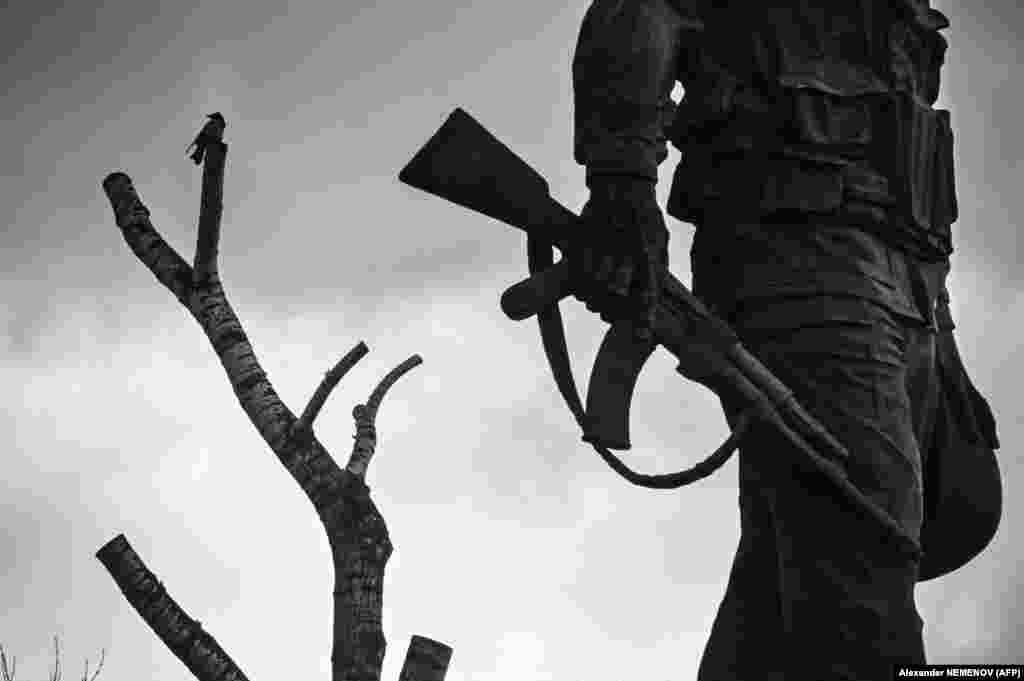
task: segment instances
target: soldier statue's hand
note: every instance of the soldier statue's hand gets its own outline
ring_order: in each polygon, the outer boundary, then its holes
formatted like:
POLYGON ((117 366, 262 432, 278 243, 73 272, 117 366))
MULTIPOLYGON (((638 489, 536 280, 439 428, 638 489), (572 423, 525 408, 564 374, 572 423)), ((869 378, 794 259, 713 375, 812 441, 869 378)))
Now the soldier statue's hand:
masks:
POLYGON ((643 178, 619 175, 602 175, 589 178, 590 197, 582 212, 582 230, 568 256, 575 297, 585 303, 589 310, 599 312, 603 320, 610 323, 627 320, 632 322, 639 338, 649 338, 664 276, 668 266, 668 233, 662 213, 655 196, 655 182, 643 178))

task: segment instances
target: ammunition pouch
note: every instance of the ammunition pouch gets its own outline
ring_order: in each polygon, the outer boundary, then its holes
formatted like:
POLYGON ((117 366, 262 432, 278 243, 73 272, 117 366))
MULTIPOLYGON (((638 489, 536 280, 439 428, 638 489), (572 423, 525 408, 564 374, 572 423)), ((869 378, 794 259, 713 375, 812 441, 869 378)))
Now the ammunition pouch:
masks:
POLYGON ((666 211, 675 218, 694 223, 703 222, 707 211, 749 221, 772 219, 775 214, 806 213, 872 229, 888 242, 927 261, 942 260, 952 252, 950 227, 957 217, 953 165, 953 140, 948 111, 931 109, 903 91, 844 97, 806 88, 775 87, 767 93, 717 74, 716 83, 694 93, 696 97, 707 95, 702 104, 690 105, 684 101, 667 135, 685 156, 676 171, 666 211))
POLYGON ((890 195, 894 201, 892 217, 899 223, 902 240, 917 247, 930 260, 946 258, 952 251, 950 227, 957 217, 953 160, 953 138, 948 111, 933 109, 918 102, 906 93, 898 92, 882 99, 876 108, 877 134, 871 149, 872 165, 880 170, 888 181, 890 195))

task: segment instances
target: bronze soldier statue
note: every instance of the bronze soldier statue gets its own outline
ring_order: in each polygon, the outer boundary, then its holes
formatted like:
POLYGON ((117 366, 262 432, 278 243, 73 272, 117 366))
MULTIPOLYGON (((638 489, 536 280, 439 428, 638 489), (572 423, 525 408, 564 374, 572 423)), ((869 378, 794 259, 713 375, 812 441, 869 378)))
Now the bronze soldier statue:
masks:
MULTIPOLYGON (((919 541, 927 496, 928 451, 941 395, 936 349, 957 361, 957 381, 972 401, 976 438, 997 446, 991 412, 963 374, 952 340, 945 284, 957 211, 949 112, 935 108, 948 19, 924 0, 764 0, 593 0, 583 21, 573 62, 576 161, 585 166, 590 197, 583 211, 586 245, 570 255, 578 297, 608 320, 631 319, 644 334, 667 266, 668 233, 654 192, 669 140, 681 151, 666 211, 696 227, 691 254, 694 291, 735 328, 747 346, 849 450, 847 472, 852 482, 919 541), (678 108, 670 97, 677 80, 685 90, 678 108)), ((845 508, 781 438, 767 431, 745 439, 739 466, 741 537, 724 595, 697 676, 704 681, 791 679, 884 681, 895 663, 924 663, 922 624, 913 599, 920 559, 863 533, 862 519, 845 508)), ((728 420, 735 421, 737 406, 723 403, 728 420)))

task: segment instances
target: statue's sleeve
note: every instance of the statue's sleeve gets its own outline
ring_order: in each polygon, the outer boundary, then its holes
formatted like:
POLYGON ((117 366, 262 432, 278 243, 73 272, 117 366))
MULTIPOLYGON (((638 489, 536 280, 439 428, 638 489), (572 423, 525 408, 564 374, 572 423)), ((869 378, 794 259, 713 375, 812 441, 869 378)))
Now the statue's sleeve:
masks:
POLYGON ((574 158, 586 167, 588 176, 604 174, 627 174, 657 179, 657 166, 668 156, 664 128, 671 121, 675 106, 670 97, 681 63, 686 35, 700 29, 700 19, 679 0, 593 0, 584 17, 575 50, 572 67, 574 102, 574 158))

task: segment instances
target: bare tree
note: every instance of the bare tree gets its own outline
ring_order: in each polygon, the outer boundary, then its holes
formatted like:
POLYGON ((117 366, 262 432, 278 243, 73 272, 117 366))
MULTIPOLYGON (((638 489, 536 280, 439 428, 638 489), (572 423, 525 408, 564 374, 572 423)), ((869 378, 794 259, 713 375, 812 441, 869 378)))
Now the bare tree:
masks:
MULTIPOLYGON (((240 322, 227 299, 217 269, 222 210, 223 178, 227 146, 223 141, 224 124, 206 126, 200 136, 204 153, 201 202, 196 252, 191 266, 158 234, 128 175, 118 171, 107 176, 102 184, 112 206, 116 221, 129 247, 198 322, 219 357, 239 403, 268 446, 311 501, 327 532, 335 570, 332 675, 334 681, 378 681, 386 646, 381 623, 383 571, 393 549, 385 523, 372 500, 364 478, 376 445, 375 417, 384 394, 399 377, 422 361, 416 354, 387 374, 365 403, 353 408, 357 436, 347 465, 342 469, 317 439, 311 427, 325 401, 344 374, 369 351, 361 341, 327 373, 299 418, 280 399, 259 363, 240 322)), ((200 681, 235 681, 247 678, 207 632, 178 606, 120 534, 96 552, 128 600, 163 641, 200 681)), ((445 677, 452 650, 449 646, 418 635, 412 637, 400 681, 440 681, 445 677)))

